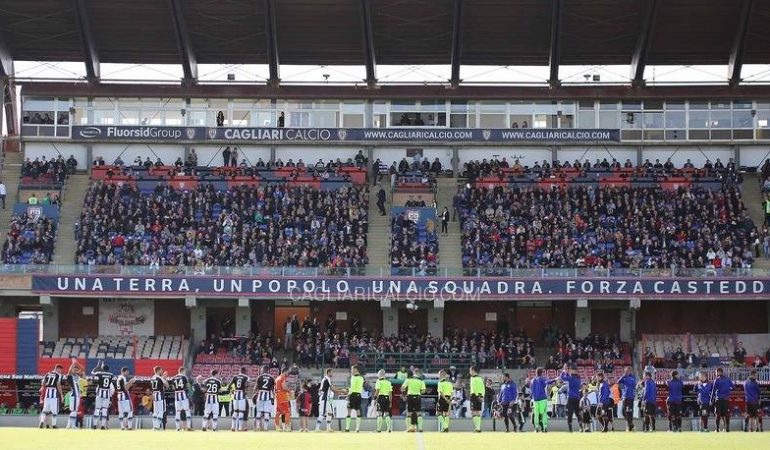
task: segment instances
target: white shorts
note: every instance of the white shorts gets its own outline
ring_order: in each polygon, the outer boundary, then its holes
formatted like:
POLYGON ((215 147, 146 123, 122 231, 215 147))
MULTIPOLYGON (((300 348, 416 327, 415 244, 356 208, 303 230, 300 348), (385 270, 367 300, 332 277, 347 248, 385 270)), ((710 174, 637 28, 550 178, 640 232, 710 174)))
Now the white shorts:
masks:
POLYGON ((266 413, 270 414, 274 412, 274 409, 273 402, 269 400, 258 400, 256 403, 256 407, 255 409, 256 413, 266 413))
POLYGON ((209 418, 210 415, 213 418, 217 418, 219 417, 220 405, 217 401, 216 403, 207 403, 205 404, 204 413, 204 420, 209 418))
POLYGON ((165 408, 166 406, 165 401, 153 401, 153 417, 160 418, 164 416, 165 412, 165 408))
POLYGON ((74 417, 77 416, 80 404, 82 400, 80 396, 71 395, 69 401, 70 416, 74 417))
POLYGON ((103 398, 97 397, 95 400, 95 407, 94 411, 95 411, 95 415, 99 415, 96 412, 100 410, 100 409, 104 409, 105 410, 105 414, 108 414, 109 409, 110 405, 110 398, 103 398))
POLYGON ((118 414, 120 418, 125 416, 129 417, 133 417, 133 409, 130 400, 119 400, 118 403, 118 414))
POLYGON ((332 406, 329 400, 325 400, 321 399, 323 400, 319 400, 319 417, 322 417, 326 415, 333 415, 334 413, 332 406))
POLYGON ((243 399, 239 400, 233 400, 232 403, 232 408, 233 412, 237 411, 246 412, 247 405, 247 401, 246 399, 243 399))
POLYGON ((45 398, 43 404, 42 412, 48 414, 57 415, 59 411, 59 398, 45 398))
POLYGON ((189 403, 189 399, 186 399, 182 400, 175 400, 174 405, 175 405, 175 409, 177 412, 182 411, 186 411, 189 416, 190 408, 189 403))

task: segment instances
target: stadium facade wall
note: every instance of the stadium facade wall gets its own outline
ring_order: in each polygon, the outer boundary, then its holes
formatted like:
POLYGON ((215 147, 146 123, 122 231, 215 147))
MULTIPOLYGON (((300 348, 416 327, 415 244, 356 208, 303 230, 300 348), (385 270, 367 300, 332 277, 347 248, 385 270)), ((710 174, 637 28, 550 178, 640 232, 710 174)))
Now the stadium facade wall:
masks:
POLYGON ((88 158, 87 146, 82 144, 73 144, 58 142, 26 142, 24 145, 24 153, 25 157, 33 161, 37 158, 56 159, 60 154, 64 159, 68 159, 70 155, 74 156, 78 163, 77 170, 87 170, 91 163, 88 158))
POLYGON ((737 301, 715 302, 684 302, 668 301, 666 302, 644 302, 636 314, 636 338, 641 339, 642 334, 679 334, 685 331, 694 334, 706 334, 715 332, 714 324, 721 324, 720 331, 732 333, 768 333, 768 302, 737 301))
POLYGON ((18 319, 17 324, 16 368, 16 374, 23 375, 31 375, 37 373, 37 360, 39 336, 39 321, 36 319, 18 319))
POLYGON ((0 374, 13 374, 17 369, 17 324, 18 320, 14 318, 2 318, 0 321, 0 374))
MULTIPOLYGON (((195 152, 198 156, 198 164, 202 166, 222 166, 222 160, 221 152, 226 147, 222 145, 197 145, 190 147, 195 149, 195 152)), ((261 157, 263 161, 269 161, 271 152, 269 146, 238 145, 239 158, 239 162, 245 158, 252 166, 256 164, 261 157)), ((174 161, 163 161, 167 164, 173 164, 174 161)), ((109 163, 113 162, 104 158, 109 163)))
POLYGON ((330 159, 335 160, 339 158, 343 162, 350 158, 353 159, 358 152, 363 150, 366 155, 365 147, 349 147, 325 148, 321 153, 317 147, 303 146, 281 146, 275 148, 275 153, 276 159, 281 159, 285 164, 290 158, 295 162, 302 158, 306 165, 314 164, 321 156, 326 162, 330 159))
MULTIPOLYGON (((99 308, 100 298, 60 298, 55 301, 57 307, 50 309, 54 317, 44 316, 46 324, 52 321, 58 322, 58 336, 50 336, 46 333, 49 338, 99 336, 99 308)), ((191 317, 185 306, 184 299, 169 298, 154 301, 153 318, 155 335, 181 335, 186 337, 190 336, 191 317)))

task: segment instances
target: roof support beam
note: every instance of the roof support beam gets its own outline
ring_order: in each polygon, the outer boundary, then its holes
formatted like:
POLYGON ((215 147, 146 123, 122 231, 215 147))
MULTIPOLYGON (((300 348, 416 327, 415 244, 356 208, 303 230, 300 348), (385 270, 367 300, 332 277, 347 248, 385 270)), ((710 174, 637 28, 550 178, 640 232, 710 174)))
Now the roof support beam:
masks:
POLYGON ((552 5, 551 31, 550 42, 549 65, 549 85, 551 88, 558 87, 560 84, 559 76, 560 54, 561 27, 562 17, 562 0, 553 0, 552 5))
POLYGON ((646 0, 644 8, 640 30, 632 57, 631 64, 631 77, 632 85, 636 87, 644 85, 644 74, 649 50, 654 22, 658 4, 658 0, 646 0))
POLYGON ((371 0, 361 0, 361 11, 362 31, 364 51, 366 70, 366 82, 369 87, 375 87, 377 83, 376 72, 376 59, 373 34, 373 30, 371 16, 371 0))
POLYGON ((451 74, 450 83, 453 88, 457 88, 461 81, 460 77, 461 59, 462 29, 463 0, 454 0, 453 27, 452 31, 451 62, 451 74))
POLYGON ((743 0, 738 25, 734 37, 730 55, 728 72, 729 82, 730 86, 737 86, 741 81, 741 74, 744 56, 744 50, 750 17, 753 6, 753 0, 743 0))
POLYGON ((263 13, 265 18, 265 31, 267 42, 267 56, 269 67, 269 75, 268 84, 272 87, 277 87, 280 85, 279 68, 278 43, 277 38, 276 27, 275 4, 274 0, 263 0, 264 9, 263 13))
POLYGON ((91 29, 85 0, 72 0, 75 12, 76 24, 78 28, 78 33, 80 37, 86 70, 87 79, 91 82, 98 82, 100 75, 100 67, 99 56, 96 50, 95 41, 91 29))
POLYGON ((12 81, 14 74, 14 66, 11 52, 3 34, 0 32, 0 91, 0 100, 1 98, 0 107, 5 110, 5 114, 0 113, 0 118, 4 117, 6 121, 8 135, 16 134, 15 107, 15 100, 14 89, 12 81))
POLYGON ((179 50, 181 57, 184 76, 183 81, 184 84, 192 84, 197 82, 198 73, 197 70, 197 61, 193 49, 189 33, 184 16, 182 0, 169 0, 174 30, 179 50))

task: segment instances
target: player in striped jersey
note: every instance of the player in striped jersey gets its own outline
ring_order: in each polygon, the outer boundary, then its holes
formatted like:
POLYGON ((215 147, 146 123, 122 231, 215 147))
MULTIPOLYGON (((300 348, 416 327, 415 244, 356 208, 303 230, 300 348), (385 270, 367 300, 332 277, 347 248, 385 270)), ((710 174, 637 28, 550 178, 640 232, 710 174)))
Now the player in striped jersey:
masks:
POLYGON ((70 386, 71 391, 69 407, 70 412, 66 429, 72 429, 76 428, 77 414, 82 398, 80 382, 83 369, 77 362, 77 359, 73 357, 68 372, 67 381, 70 386))
POLYGON ((322 420, 326 420, 326 431, 331 432, 331 421, 333 414, 332 400, 334 395, 342 393, 344 391, 334 388, 331 382, 332 369, 328 367, 325 371, 325 375, 321 382, 318 393, 319 403, 319 411, 315 431, 320 431, 322 420))
POLYGON ((165 414, 166 405, 165 398, 165 391, 168 387, 167 376, 169 375, 159 366, 155 366, 153 370, 154 373, 150 381, 153 398, 153 430, 162 430, 163 426, 163 421, 165 414))
POLYGON ((245 392, 250 378, 246 375, 247 369, 246 367, 241 367, 240 373, 233 378, 230 384, 232 395, 232 414, 231 431, 244 431, 244 421, 246 413, 247 404, 247 400, 245 392))
POLYGON ((180 432, 180 422, 182 423, 187 431, 193 431, 192 426, 192 417, 190 409, 188 393, 190 383, 188 378, 185 374, 185 368, 181 366, 178 370, 178 374, 171 379, 171 387, 174 391, 175 418, 176 430, 180 432))
POLYGON ((262 429, 267 432, 269 425, 270 415, 273 411, 275 383, 275 379, 270 375, 268 366, 263 366, 262 373, 257 379, 255 388, 256 392, 255 396, 254 425, 255 431, 262 429))
POLYGON ((57 364, 52 371, 46 374, 41 381, 44 389, 43 396, 43 406, 40 418, 40 428, 57 428, 56 422, 59 409, 59 404, 63 396, 61 383, 62 379, 62 366, 57 364), (51 417, 51 425, 46 423, 49 416, 51 417))
POLYGON ((118 419, 120 423, 121 430, 132 430, 133 414, 133 406, 132 404, 129 390, 134 383, 135 379, 128 380, 129 372, 128 367, 122 367, 119 376, 116 378, 115 383, 118 411, 118 419))
POLYGON ((219 371, 215 369, 211 371, 211 376, 204 381, 204 391, 205 395, 204 404, 204 413, 202 425, 202 431, 206 431, 210 420, 211 422, 211 430, 216 432, 220 408, 218 399, 219 393, 222 389, 222 382, 217 377, 219 371))
POLYGON ((114 376, 109 371, 109 367, 100 360, 91 372, 94 377, 94 381, 96 385, 95 395, 94 420, 92 428, 96 429, 98 425, 104 431, 107 425, 110 402, 112 395, 114 376))

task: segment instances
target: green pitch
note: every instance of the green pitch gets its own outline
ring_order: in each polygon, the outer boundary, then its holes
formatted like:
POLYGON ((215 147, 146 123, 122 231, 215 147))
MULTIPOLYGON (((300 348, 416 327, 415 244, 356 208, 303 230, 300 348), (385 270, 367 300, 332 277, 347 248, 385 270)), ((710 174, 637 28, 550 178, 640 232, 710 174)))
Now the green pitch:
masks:
POLYGON ((185 450, 208 448, 214 449, 237 448, 294 449, 363 449, 368 450, 389 448, 402 450, 447 449, 509 448, 514 445, 530 448, 594 449, 601 448, 642 449, 659 448, 696 448, 700 450, 754 449, 767 448, 770 437, 764 433, 697 433, 691 432, 675 433, 659 432, 650 434, 617 432, 607 434, 595 433, 587 434, 556 432, 546 434, 487 432, 479 434, 464 432, 441 434, 435 432, 417 433, 394 432, 389 434, 368 432, 357 433, 327 432, 310 433, 250 432, 233 433, 228 430, 214 432, 178 432, 174 431, 156 432, 144 430, 125 432, 117 430, 102 431, 92 430, 43 430, 28 428, 2 428, 0 432, 0 440, 4 449, 100 449, 125 449, 140 450, 181 449, 185 450))

